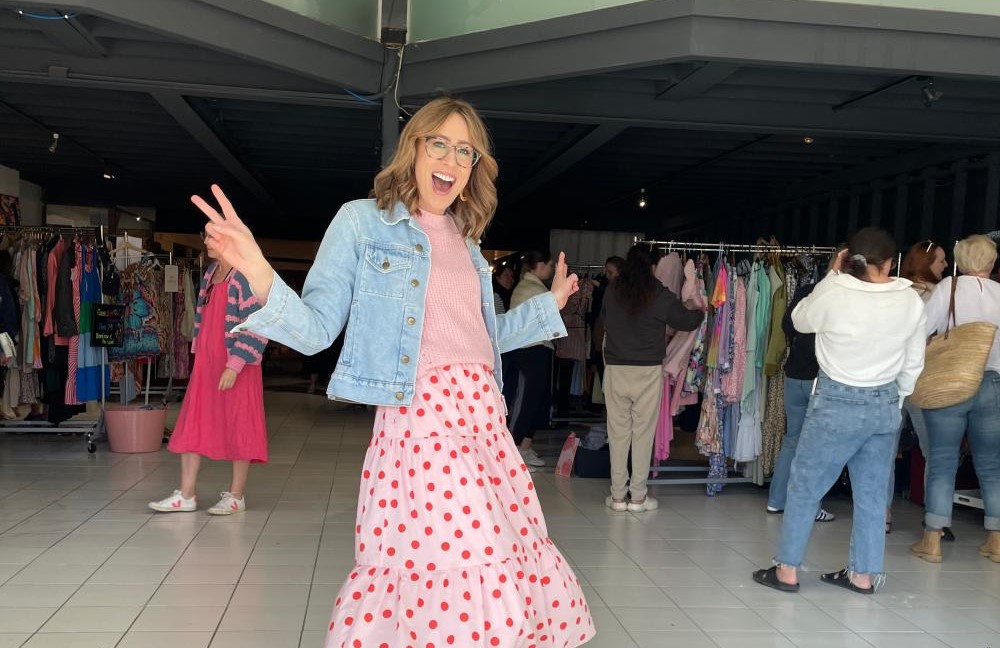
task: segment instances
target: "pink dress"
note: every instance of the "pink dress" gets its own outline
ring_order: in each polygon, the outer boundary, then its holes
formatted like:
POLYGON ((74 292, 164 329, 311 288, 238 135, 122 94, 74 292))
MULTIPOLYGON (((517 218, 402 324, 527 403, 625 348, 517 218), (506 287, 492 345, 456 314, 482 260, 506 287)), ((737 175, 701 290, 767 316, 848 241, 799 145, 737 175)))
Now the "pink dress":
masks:
POLYGON ((433 256, 425 303, 425 323, 414 403, 408 407, 380 407, 363 469, 356 530, 356 565, 336 600, 324 648, 572 648, 587 642, 596 632, 578 580, 548 535, 534 483, 506 427, 504 408, 489 364, 470 362, 468 358, 492 352, 482 319, 479 280, 462 237, 427 214, 418 219, 430 239, 433 256), (463 359, 459 364, 438 364, 449 353, 463 359))
POLYGON ((177 453, 196 453, 214 460, 246 460, 255 463, 268 462, 267 436, 263 400, 262 370, 260 365, 246 364, 239 374, 233 388, 220 392, 218 385, 228 359, 225 337, 225 323, 229 280, 209 287, 210 297, 202 312, 202 320, 192 374, 176 425, 168 446, 169 451, 177 453))

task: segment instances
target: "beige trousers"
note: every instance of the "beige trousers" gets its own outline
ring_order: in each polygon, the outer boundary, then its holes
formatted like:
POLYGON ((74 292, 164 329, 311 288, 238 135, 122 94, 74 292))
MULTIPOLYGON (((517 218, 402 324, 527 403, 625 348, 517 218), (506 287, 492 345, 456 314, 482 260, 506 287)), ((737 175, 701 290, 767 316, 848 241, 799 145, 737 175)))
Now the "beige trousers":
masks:
POLYGON ((638 366, 608 365, 605 370, 604 390, 608 417, 608 431, 611 465, 611 494, 615 500, 624 500, 628 491, 633 501, 643 501, 648 490, 646 485, 651 461, 655 432, 663 390, 662 366, 638 366), (632 475, 628 471, 628 459, 631 447, 632 475))

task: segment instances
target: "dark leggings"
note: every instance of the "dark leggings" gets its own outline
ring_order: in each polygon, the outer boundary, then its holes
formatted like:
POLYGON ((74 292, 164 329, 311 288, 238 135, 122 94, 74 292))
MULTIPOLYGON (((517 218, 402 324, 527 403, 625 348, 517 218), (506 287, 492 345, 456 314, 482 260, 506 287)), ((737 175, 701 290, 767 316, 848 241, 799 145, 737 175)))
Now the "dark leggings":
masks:
POLYGON ((547 405, 550 379, 552 351, 544 345, 513 351, 519 376, 517 393, 521 396, 517 401, 509 404, 512 419, 510 427, 514 442, 519 445, 526 438, 533 438, 538 421, 543 418, 543 410, 547 405))

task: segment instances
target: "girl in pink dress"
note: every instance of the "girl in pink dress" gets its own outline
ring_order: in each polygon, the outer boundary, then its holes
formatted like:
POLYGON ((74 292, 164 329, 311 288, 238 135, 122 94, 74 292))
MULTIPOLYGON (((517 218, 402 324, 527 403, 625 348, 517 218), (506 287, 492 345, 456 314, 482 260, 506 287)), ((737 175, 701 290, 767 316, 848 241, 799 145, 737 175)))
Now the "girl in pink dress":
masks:
POLYGON ((550 290, 501 315, 495 314, 490 269, 477 244, 496 208, 496 169, 484 123, 468 103, 444 97, 431 102, 408 120, 391 163, 376 177, 372 200, 347 203, 332 222, 300 298, 271 270, 249 231, 218 186, 212 188, 225 217, 199 197, 193 201, 210 217, 208 245, 246 274, 265 306, 243 326, 309 354, 330 346, 346 324, 345 346, 327 392, 331 397, 379 405, 361 479, 355 542, 356 564, 336 599, 325 648, 575 648, 594 636, 593 622, 579 582, 549 536, 531 476, 506 427, 499 368, 501 352, 567 335, 559 311, 578 287, 562 256, 550 290))
MULTIPOLYGON (((202 456, 215 460, 233 461, 233 475, 229 491, 221 493, 221 500, 207 511, 214 515, 228 515, 246 510, 244 493, 250 464, 267 462, 268 457, 261 366, 267 339, 251 333, 233 331, 234 327, 260 308, 245 277, 224 260, 218 260, 208 268, 201 282, 196 312, 192 350, 195 355, 194 369, 168 449, 181 455, 181 487, 166 498, 149 504, 150 509, 161 512, 184 512, 197 510, 196 483, 202 456)), ((216 254, 210 249, 209 256, 216 260, 216 254)))

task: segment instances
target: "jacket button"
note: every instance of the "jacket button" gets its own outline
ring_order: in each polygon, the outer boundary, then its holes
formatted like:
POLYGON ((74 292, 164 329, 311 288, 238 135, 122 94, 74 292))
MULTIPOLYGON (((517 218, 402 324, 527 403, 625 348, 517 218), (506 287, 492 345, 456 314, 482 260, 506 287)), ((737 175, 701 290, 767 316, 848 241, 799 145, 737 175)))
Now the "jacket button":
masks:
POLYGON ((388 269, 390 268, 390 264, 388 260, 385 260, 382 265, 383 270, 384 269, 388 269))
POLYGON ((424 249, 422 245, 420 244, 416 244, 414 250, 418 253, 422 253, 424 249))
POLYGON ((397 392, 395 395, 396 399, 402 401, 404 398, 404 393, 402 392, 397 392))
POLYGON ((410 357, 406 355, 404 355, 403 357, 402 355, 401 362, 404 364, 409 364, 410 360, 410 357))
POLYGON ((408 325, 415 325, 416 321, 417 320, 413 317, 408 317, 406 321, 408 325))
POLYGON ((419 280, 415 279, 411 281, 411 283, 412 287, 416 288, 419 287, 420 284, 419 280))

